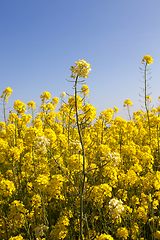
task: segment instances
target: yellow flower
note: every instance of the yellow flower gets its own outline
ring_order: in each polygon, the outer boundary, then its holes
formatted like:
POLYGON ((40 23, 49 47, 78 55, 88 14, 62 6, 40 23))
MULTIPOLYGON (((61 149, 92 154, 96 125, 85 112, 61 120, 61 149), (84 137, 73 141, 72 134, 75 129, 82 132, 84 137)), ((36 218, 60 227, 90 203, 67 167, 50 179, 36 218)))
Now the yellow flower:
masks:
POLYGON ((81 93, 85 98, 85 96, 89 97, 89 87, 87 85, 83 85, 81 88, 81 93))
POLYGON ((102 234, 101 235, 96 237, 96 240, 114 240, 112 236, 108 234, 104 234, 106 233, 102 234))
POLYGON ((66 94, 65 92, 62 92, 60 96, 61 98, 65 98, 66 94))
POLYGON ((84 115, 82 115, 83 119, 85 115, 85 121, 88 122, 93 121, 96 116, 97 112, 96 114, 96 108, 91 105, 92 104, 87 103, 86 105, 82 107, 82 111, 84 112, 84 115))
POLYGON ((109 124, 113 116, 114 112, 114 110, 110 108, 109 109, 105 109, 105 110, 101 112, 99 118, 104 120, 107 124, 109 124))
POLYGON ((70 225, 69 220, 67 216, 62 216, 64 217, 60 217, 57 222, 53 228, 53 229, 50 234, 52 240, 53 239, 64 239, 66 236, 68 232, 68 226, 70 225))
POLYGON ((124 103, 123 107, 130 106, 132 107, 133 105, 132 106, 132 101, 131 101, 128 99, 124 101, 124 103))
POLYGON ((153 204, 153 208, 156 209, 157 209, 158 205, 159 205, 159 201, 155 199, 154 198, 153 204))
MULTIPOLYGON (((42 225, 38 226, 34 229, 35 232, 35 236, 37 240, 42 238, 39 238, 44 235, 44 230, 48 230, 49 227, 45 225, 41 224, 42 225)), ((43 239, 45 239, 44 237, 43 239)))
POLYGON ((59 101, 59 98, 58 97, 54 97, 52 100, 52 104, 55 105, 57 105, 59 101))
POLYGON ((19 235, 14 237, 10 237, 9 240, 23 240, 24 238, 20 235, 22 234, 19 235))
POLYGON ((13 91, 9 86, 8 88, 6 88, 3 92, 1 96, 2 99, 3 97, 6 101, 7 103, 8 101, 8 99, 11 94, 13 91))
POLYGON ((51 98, 51 94, 48 92, 47 91, 43 92, 40 96, 41 100, 42 98, 42 102, 44 105, 46 99, 47 101, 51 98))
POLYGON ((145 64, 149 65, 154 62, 153 61, 153 60, 151 56, 149 55, 144 55, 142 60, 142 64, 147 63, 145 64))
POLYGON ((114 198, 112 198, 109 203, 109 207, 111 214, 117 218, 118 218, 123 211, 124 211, 123 202, 120 200, 118 200, 114 198))
POLYGON ((160 111, 160 106, 158 106, 157 108, 158 114, 160 111))
POLYGON ((156 239, 160 239, 160 231, 156 231, 155 236, 156 239))
POLYGON ((28 109, 32 108, 35 109, 36 107, 35 102, 33 101, 31 101, 27 103, 28 107, 28 109))
POLYGON ((13 182, 7 179, 3 178, 2 179, 1 181, 0 179, 0 193, 1 197, 3 194, 3 197, 10 196, 14 193, 12 192, 15 192, 15 187, 13 182))
POLYGON ((14 102, 14 110, 17 111, 18 114, 24 114, 24 113, 26 110, 26 106, 22 101, 18 100, 14 102))
POLYGON ((127 239, 128 237, 128 230, 124 227, 119 228, 117 230, 117 234, 116 234, 118 238, 127 239))
POLYGON ((151 96, 147 95, 146 98, 146 99, 148 102, 149 103, 152 101, 151 96))
POLYGON ((113 108, 115 113, 118 113, 119 109, 120 108, 115 107, 113 108))
POLYGON ((91 71, 91 67, 89 63, 87 63, 83 58, 82 60, 78 60, 78 62, 75 62, 76 66, 71 66, 70 71, 71 69, 71 78, 74 78, 75 79, 77 75, 80 79, 80 77, 84 78, 88 78, 88 75, 91 71))

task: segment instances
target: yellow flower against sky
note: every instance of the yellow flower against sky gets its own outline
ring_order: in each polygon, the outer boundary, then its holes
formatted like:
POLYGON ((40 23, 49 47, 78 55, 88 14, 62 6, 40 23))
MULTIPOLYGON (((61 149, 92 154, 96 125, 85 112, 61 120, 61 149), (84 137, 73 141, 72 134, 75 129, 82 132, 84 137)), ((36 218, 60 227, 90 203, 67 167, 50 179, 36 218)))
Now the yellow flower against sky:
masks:
POLYGON ((6 100, 7 103, 8 101, 8 99, 11 94, 13 91, 10 87, 7 87, 3 92, 1 96, 2 99, 3 97, 5 101, 6 100))
POLYGON ((153 63, 153 60, 151 56, 149 55, 144 55, 142 60, 142 64, 147 63, 145 64, 149 65, 153 63))
POLYGON ((71 66, 70 71, 71 69, 71 78, 76 79, 77 75, 80 79, 80 77, 84 78, 88 78, 88 75, 91 71, 91 67, 89 63, 87 63, 83 58, 82 60, 78 60, 78 62, 75 62, 75 66, 71 66))
MULTIPOLYGON (((30 123, 31 115, 26 113, 26 104, 18 100, 13 105, 15 111, 10 111, 8 119, 4 122, 0 122, 0 239, 18 240, 32 238, 44 239, 48 237, 55 240, 68 239, 72 236, 74 240, 80 235, 80 228, 83 224, 83 238, 89 239, 106 240, 120 239, 125 240, 130 239, 148 239, 154 236, 159 240, 160 210, 159 204, 160 198, 160 150, 159 146, 160 136, 160 126, 159 107, 153 107, 148 111, 151 128, 149 130, 146 109, 135 111, 132 118, 128 121, 119 116, 114 116, 118 111, 117 107, 105 109, 97 116, 97 109, 90 103, 85 103, 86 97, 89 93, 88 85, 82 85, 81 91, 69 96, 67 102, 63 101, 65 96, 64 92, 60 95, 60 107, 56 109, 59 102, 59 97, 52 98, 49 92, 43 92, 41 96, 42 104, 37 111, 32 122, 30 123), (76 99, 77 105, 78 123, 76 117, 76 99), (78 130, 78 124, 81 134, 81 139, 78 130), (84 204, 82 213, 82 199, 84 204)), ((89 73, 89 66, 83 61, 79 61, 73 70, 74 76, 79 73, 81 77, 89 73)), ((125 99, 124 105, 128 110, 132 105, 131 99, 125 99)), ((34 110, 36 105, 33 100, 27 103, 28 109, 34 110)), ((151 97, 146 94, 147 103, 151 102, 151 97)))

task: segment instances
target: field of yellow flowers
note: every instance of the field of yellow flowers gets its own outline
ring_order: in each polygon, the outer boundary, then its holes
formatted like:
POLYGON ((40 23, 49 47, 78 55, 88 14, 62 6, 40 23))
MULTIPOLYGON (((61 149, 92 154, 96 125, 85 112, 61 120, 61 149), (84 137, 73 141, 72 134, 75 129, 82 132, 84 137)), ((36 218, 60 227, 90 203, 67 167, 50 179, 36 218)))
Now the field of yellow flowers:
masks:
POLYGON ((106 109, 97 117, 96 108, 87 102, 89 91, 88 85, 82 85, 91 71, 91 65, 83 60, 75 61, 75 66, 71 66, 71 81, 74 85, 74 94, 65 101, 65 92, 61 92, 60 103, 60 109, 56 110, 59 100, 56 96, 53 100, 49 92, 42 92, 41 97, 41 111, 37 112, 35 103, 31 101, 26 105, 18 100, 14 102, 14 111, 8 112, 10 117, 6 118, 6 105, 12 90, 9 86, 2 94, 4 122, 0 122, 0 239, 9 240, 79 240, 116 240, 120 239, 147 240, 160 239, 160 134, 160 106, 156 108, 150 108, 151 97, 147 93, 147 66, 154 62, 151 56, 145 55, 142 60, 144 80, 144 111, 140 110, 130 115, 130 109, 132 102, 128 99, 124 101, 124 106, 128 111, 130 121, 117 116, 118 108, 106 109), (78 90, 79 83, 82 83, 80 94, 78 90), (27 113, 27 108, 31 110, 32 115, 27 113))

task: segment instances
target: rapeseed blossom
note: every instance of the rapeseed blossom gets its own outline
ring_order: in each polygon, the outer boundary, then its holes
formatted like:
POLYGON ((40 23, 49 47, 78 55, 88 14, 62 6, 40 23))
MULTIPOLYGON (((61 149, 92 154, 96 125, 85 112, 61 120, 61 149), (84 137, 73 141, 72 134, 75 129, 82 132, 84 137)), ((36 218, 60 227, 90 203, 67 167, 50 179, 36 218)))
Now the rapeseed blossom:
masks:
POLYGON ((25 111, 26 113, 26 104, 25 104, 21 101, 20 100, 16 100, 14 103, 14 109, 18 114, 23 115, 24 113, 25 111))
POLYGON ((160 239, 160 231, 156 231, 155 236, 156 239, 160 239))
POLYGON ((153 60, 151 56, 149 55, 144 55, 142 60, 142 64, 145 63, 148 65, 151 65, 149 64, 153 63, 153 60))
POLYGON ((14 237, 10 237, 9 240, 24 240, 24 238, 20 235, 22 234, 19 235, 14 237))
POLYGON ((42 224, 43 225, 38 226, 34 229, 35 233, 36 240, 40 240, 43 235, 44 237, 44 230, 47 230, 49 227, 42 224))
POLYGON ((121 227, 117 229, 117 234, 115 235, 119 238, 126 240, 127 239, 129 234, 127 229, 125 227, 121 227))
POLYGON ((64 217, 60 217, 57 222, 57 223, 54 227, 50 234, 53 240, 54 239, 64 239, 66 236, 68 232, 69 220, 67 216, 62 216, 64 217))
POLYGON ((132 101, 131 101, 128 99, 124 101, 124 106, 123 104, 124 107, 128 106, 132 107, 133 105, 132 106, 132 101))
POLYGON ((81 88, 81 93, 85 98, 85 96, 89 97, 89 87, 87 85, 83 85, 81 88))
POLYGON ((60 96, 61 98, 65 98, 66 97, 66 93, 64 92, 62 92, 60 96))
POLYGON ((108 124, 110 123, 114 113, 114 110, 110 108, 109 109, 105 109, 105 110, 101 112, 99 118, 103 120, 108 124))
MULTIPOLYGON (((51 98, 50 92, 43 92, 41 96, 42 104, 39 112, 34 112, 35 115, 30 125, 31 115, 27 113, 25 104, 19 100, 15 102, 14 107, 15 112, 11 110, 8 119, 0 124, 0 239, 19 240, 36 238, 40 240, 47 238, 56 240, 72 238, 74 240, 79 238, 82 209, 82 199, 84 203, 82 223, 84 232, 81 236, 85 239, 109 240, 118 239, 160 239, 160 209, 159 205, 160 197, 160 150, 159 146, 160 136, 160 106, 148 109, 149 119, 148 123, 146 110, 137 110, 128 121, 119 116, 115 117, 118 108, 111 108, 103 110, 98 117, 96 108, 85 101, 89 91, 88 85, 83 85, 79 96, 77 92, 77 104, 78 122, 81 134, 81 138, 78 132, 75 102, 75 95, 69 96, 67 102, 62 101, 65 96, 64 91, 61 95, 61 108, 56 109, 59 101, 58 97, 51 98), (85 158, 85 169, 84 166, 84 156, 85 158)), ((80 60, 72 70, 72 78, 87 77, 91 69, 89 64, 80 60)), ((26 106, 33 111, 37 105, 31 100, 26 106)), ((128 99, 123 103, 127 109, 132 106, 132 102, 128 99)), ((153 59, 144 56, 144 64, 149 65, 153 59)), ((2 98, 6 101, 11 90, 7 89, 2 98)), ((147 96, 147 104, 149 105, 151 98, 147 96)))
POLYGON ((35 140, 35 149, 37 149, 37 151, 43 151, 41 152, 45 153, 47 149, 46 148, 50 143, 49 139, 48 139, 45 137, 36 137, 35 140))
POLYGON ((101 235, 96 237, 96 240, 114 240, 112 236, 108 234, 104 234, 106 233, 102 234, 101 235))
POLYGON ((120 108, 115 107, 113 108, 115 113, 118 113, 119 109, 120 108))
POLYGON ((27 103, 28 107, 28 109, 32 108, 35 109, 36 107, 35 102, 33 101, 31 101, 27 103))
POLYGON ((2 98, 7 101, 5 102, 8 102, 8 99, 11 94, 13 91, 10 87, 7 87, 3 92, 1 96, 1 98, 2 98))
POLYGON ((0 183, 0 195, 3 195, 4 197, 7 196, 5 197, 9 196, 12 196, 15 191, 16 190, 13 182, 7 179, 3 178, 1 178, 0 183))
POLYGON ((146 98, 147 102, 150 103, 152 101, 151 96, 147 95, 146 98))
POLYGON ((115 168, 121 161, 120 156, 118 153, 112 152, 114 153, 108 153, 107 155, 107 159, 108 157, 111 162, 111 165, 112 163, 115 168))
POLYGON ((44 104, 47 99, 47 101, 51 98, 51 94, 49 92, 45 91, 46 92, 43 92, 40 96, 41 99, 43 104, 44 104))
POLYGON ((80 79, 80 77, 84 78, 88 78, 88 75, 91 71, 91 67, 89 63, 87 63, 83 58, 82 60, 78 60, 78 62, 75 62, 75 66, 71 66, 70 71, 71 69, 71 78, 75 79, 77 75, 80 79))
POLYGON ((110 200, 109 203, 109 207, 110 211, 114 218, 115 216, 117 219, 124 210, 123 203, 121 200, 118 200, 114 198, 110 200))

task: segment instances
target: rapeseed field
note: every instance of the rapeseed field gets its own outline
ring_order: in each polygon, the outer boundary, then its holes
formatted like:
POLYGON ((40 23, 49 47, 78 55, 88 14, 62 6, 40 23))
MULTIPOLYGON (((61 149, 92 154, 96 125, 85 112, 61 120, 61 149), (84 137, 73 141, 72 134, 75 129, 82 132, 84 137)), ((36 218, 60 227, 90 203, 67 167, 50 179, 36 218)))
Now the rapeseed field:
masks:
POLYGON ((148 66, 154 62, 151 56, 145 55, 142 60, 142 71, 144 79, 144 109, 134 112, 131 117, 130 109, 133 102, 129 99, 124 100, 124 106, 128 112, 129 121, 118 116, 118 107, 106 109, 97 116, 96 108, 88 103, 89 89, 85 81, 91 71, 91 66, 83 59, 75 62, 75 66, 71 66, 71 82, 73 82, 74 93, 66 100, 66 93, 62 92, 60 98, 52 98, 50 92, 44 92, 40 95, 41 101, 40 111, 38 111, 35 102, 31 101, 26 104, 18 100, 13 103, 13 111, 8 112, 10 117, 6 117, 6 105, 13 90, 8 86, 2 94, 4 122, 0 122, 0 239, 9 240, 78 240, 116 240, 120 239, 147 240, 160 239, 160 105, 154 109, 151 105, 151 96, 147 94, 148 66), (56 107, 60 101, 60 109, 56 107), (31 113, 29 115, 27 108, 31 113))

